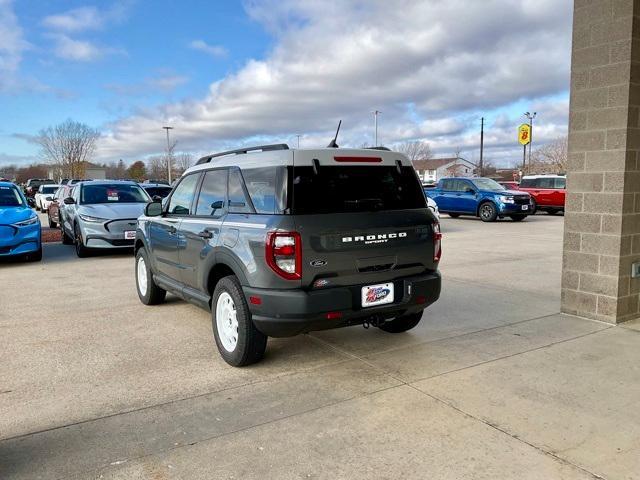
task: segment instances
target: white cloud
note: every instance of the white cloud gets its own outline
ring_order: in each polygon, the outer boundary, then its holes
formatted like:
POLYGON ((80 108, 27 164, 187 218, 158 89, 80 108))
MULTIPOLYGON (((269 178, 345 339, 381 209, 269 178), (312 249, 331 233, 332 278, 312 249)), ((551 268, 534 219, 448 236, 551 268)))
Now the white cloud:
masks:
POLYGON ((93 30, 102 28, 104 20, 104 16, 99 12, 97 7, 83 7, 70 10, 64 13, 47 16, 43 19, 42 24, 46 27, 54 30, 68 32, 78 32, 88 30, 93 30))
POLYGON ((13 10, 13 4, 12 0, 0 0, 0 92, 14 91, 19 85, 17 75, 22 58, 22 53, 30 47, 24 38, 23 31, 13 10))
POLYGON ((188 82, 189 78, 187 76, 175 74, 170 72, 160 72, 159 74, 149 77, 138 83, 130 84, 111 84, 105 85, 105 88, 119 95, 123 95, 138 96, 145 95, 151 92, 170 93, 178 87, 188 82))
MULTIPOLYGON (((571 34, 571 2, 539 0, 532 9, 518 0, 487 0, 483 2, 423 0, 342 0, 252 0, 246 7, 250 16, 275 35, 276 45, 264 60, 249 60, 239 71, 212 82, 207 97, 170 104, 115 122, 99 147, 103 157, 129 157, 161 151, 160 125, 170 123, 183 149, 206 150, 255 140, 291 138, 294 133, 307 133, 306 147, 327 145, 339 118, 343 119, 340 145, 371 143, 372 122, 371 109, 382 110, 379 136, 386 145, 406 139, 424 138, 439 152, 458 146, 476 148, 479 117, 526 100, 545 98, 568 90, 571 34), (325 141, 311 144, 316 137, 325 141), (329 10, 340 15, 326 15, 329 10)), ((485 143, 487 149, 518 151, 506 125, 503 131, 490 132, 485 143)), ((553 127, 544 124, 547 113, 539 111, 540 131, 563 131, 567 120, 553 127)))
POLYGON ((86 62, 95 60, 103 55, 103 51, 92 43, 88 41, 79 40, 75 40, 63 34, 51 35, 55 43, 54 54, 61 59, 86 62))
POLYGON ((205 41, 201 40, 193 40, 189 45, 190 48, 196 50, 201 51, 216 58, 225 57, 228 53, 227 49, 221 46, 217 45, 208 45, 205 41))

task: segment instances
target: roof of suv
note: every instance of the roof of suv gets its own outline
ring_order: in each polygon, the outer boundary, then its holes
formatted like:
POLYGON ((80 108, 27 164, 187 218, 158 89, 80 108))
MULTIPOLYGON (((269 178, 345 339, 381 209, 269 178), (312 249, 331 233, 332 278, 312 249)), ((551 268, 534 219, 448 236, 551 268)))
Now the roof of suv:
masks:
POLYGON ((522 179, 526 179, 545 178, 566 178, 566 175, 554 174, 539 174, 537 175, 526 175, 522 177, 522 179))
POLYGON ((394 166, 398 160, 406 167, 412 164, 404 154, 387 150, 373 149, 328 148, 316 149, 290 149, 273 149, 256 152, 233 151, 221 156, 215 156, 203 157, 198 164, 186 170, 185 174, 213 167, 236 166, 243 168, 256 168, 268 166, 293 166, 295 158, 295 166, 313 166, 315 161, 324 166, 349 165, 394 166))

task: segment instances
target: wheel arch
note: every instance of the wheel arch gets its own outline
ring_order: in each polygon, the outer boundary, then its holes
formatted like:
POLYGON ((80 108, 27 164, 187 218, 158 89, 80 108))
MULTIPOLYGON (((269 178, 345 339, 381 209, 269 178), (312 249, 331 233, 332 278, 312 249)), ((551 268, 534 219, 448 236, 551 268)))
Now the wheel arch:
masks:
POLYGON ((480 208, 481 208, 483 204, 489 203, 493 204, 493 205, 497 212, 499 211, 498 207, 495 201, 491 198, 486 197, 482 199, 481 199, 478 204, 476 210, 476 216, 479 217, 480 215, 480 208))

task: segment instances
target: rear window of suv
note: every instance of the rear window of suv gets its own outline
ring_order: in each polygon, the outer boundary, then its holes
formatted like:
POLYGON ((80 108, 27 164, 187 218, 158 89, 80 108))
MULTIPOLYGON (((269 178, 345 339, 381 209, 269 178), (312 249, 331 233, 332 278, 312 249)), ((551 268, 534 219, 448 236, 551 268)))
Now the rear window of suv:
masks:
POLYGON ((300 167, 290 167, 289 200, 292 214, 325 214, 355 212, 426 208, 425 196, 412 166, 401 167, 399 172, 396 166, 321 166, 315 174, 313 167, 302 166, 300 167))

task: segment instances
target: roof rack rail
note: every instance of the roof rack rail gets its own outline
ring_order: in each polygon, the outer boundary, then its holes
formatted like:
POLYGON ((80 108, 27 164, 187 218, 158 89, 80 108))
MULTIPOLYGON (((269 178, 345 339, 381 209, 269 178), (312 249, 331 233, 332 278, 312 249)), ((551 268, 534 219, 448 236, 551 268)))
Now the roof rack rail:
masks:
POLYGON ((365 149, 377 150, 386 151, 390 151, 392 150, 387 147, 381 146, 378 146, 374 147, 365 147, 365 149))
POLYGON ((216 153, 211 155, 205 156, 199 159, 195 164, 198 165, 210 162, 213 158, 225 156, 230 155, 236 155, 245 154, 252 151, 266 151, 285 150, 289 150, 289 146, 286 144, 270 144, 244 148, 216 153))

